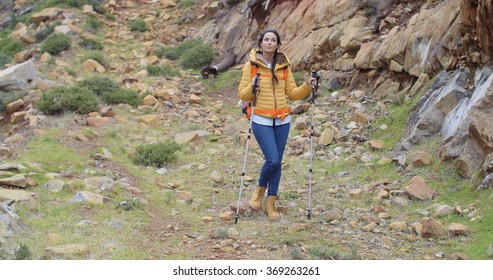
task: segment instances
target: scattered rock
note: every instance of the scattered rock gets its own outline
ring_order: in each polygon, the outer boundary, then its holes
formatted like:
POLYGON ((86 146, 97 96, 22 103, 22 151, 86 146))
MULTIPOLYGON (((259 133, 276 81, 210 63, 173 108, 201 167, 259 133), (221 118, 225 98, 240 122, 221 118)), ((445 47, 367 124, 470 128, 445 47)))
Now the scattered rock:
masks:
POLYGON ((436 192, 431 189, 427 184, 423 178, 419 176, 416 176, 411 179, 409 184, 405 189, 406 192, 411 199, 422 200, 429 200, 433 199, 436 194, 436 192))
POLYGON ((471 231, 472 230, 468 227, 464 225, 455 223, 453 223, 448 226, 448 232, 450 236, 464 235, 468 235, 471 231))
POLYGON ((443 225, 437 220, 433 218, 428 218, 421 224, 423 225, 421 235, 421 237, 426 238, 434 238, 447 237, 448 235, 447 231, 443 225))

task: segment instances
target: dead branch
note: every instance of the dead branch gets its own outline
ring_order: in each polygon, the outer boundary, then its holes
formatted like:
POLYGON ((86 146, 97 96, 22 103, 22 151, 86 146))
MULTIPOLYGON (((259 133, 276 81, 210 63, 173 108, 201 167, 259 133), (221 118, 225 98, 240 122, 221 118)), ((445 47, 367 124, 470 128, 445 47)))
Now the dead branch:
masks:
POLYGON ((215 65, 210 65, 202 68, 201 71, 201 75, 204 79, 208 79, 209 75, 214 75, 214 76, 221 72, 226 70, 235 64, 236 56, 233 52, 229 52, 225 55, 224 59, 217 64, 215 65))

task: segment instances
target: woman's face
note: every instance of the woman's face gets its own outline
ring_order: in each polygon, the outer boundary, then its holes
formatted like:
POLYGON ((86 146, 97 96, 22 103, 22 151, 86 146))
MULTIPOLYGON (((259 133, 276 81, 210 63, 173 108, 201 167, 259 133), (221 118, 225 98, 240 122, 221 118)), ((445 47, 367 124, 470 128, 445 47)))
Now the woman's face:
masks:
POLYGON ((262 40, 261 45, 263 52, 272 53, 274 53, 278 46, 277 36, 273 33, 271 32, 269 32, 265 34, 262 40))

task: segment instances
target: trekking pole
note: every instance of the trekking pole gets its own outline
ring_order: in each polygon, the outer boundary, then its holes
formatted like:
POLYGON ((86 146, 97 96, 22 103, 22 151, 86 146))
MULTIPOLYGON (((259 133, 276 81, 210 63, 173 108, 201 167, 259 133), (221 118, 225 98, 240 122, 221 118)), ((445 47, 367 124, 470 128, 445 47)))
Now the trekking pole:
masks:
POLYGON ((320 78, 316 71, 312 71, 312 77, 317 79, 316 80, 316 85, 312 88, 311 109, 311 123, 310 144, 310 149, 309 170, 309 184, 308 205, 308 212, 307 217, 309 221, 311 218, 311 200, 312 178, 312 173, 313 153, 313 149, 314 127, 314 115, 315 95, 316 91, 317 93, 318 87, 318 82, 320 78))
POLYGON ((240 205, 240 201, 243 187, 246 168, 246 164, 248 149, 252 131, 252 127, 254 111, 256 103, 256 96, 260 78, 260 73, 257 73, 255 77, 253 88, 252 90, 253 94, 253 99, 251 109, 252 107, 250 118, 250 123, 247 138, 245 151, 242 171, 242 175, 239 194, 237 205, 237 207, 235 217, 235 224, 237 224, 238 220, 240 205))

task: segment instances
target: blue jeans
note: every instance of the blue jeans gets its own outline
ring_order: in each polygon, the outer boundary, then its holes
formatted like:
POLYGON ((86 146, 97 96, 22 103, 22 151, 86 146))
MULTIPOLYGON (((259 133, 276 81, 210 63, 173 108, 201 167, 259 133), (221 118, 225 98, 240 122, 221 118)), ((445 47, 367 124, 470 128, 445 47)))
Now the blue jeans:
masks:
POLYGON ((289 133, 290 127, 289 123, 277 126, 268 126, 252 123, 252 130, 257 141, 265 157, 265 162, 261 170, 261 171, 258 183, 259 186, 268 186, 268 196, 277 196, 281 175, 282 160, 289 133))

